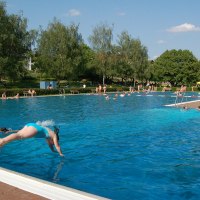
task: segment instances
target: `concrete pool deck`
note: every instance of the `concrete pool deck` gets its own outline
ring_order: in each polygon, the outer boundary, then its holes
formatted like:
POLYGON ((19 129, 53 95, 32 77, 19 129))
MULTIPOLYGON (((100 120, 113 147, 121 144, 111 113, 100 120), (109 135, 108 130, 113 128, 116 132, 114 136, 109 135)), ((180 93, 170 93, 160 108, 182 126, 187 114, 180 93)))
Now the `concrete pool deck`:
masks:
POLYGON ((184 108, 182 107, 187 106, 187 108, 192 108, 197 109, 200 105, 200 100, 197 100, 193 101, 189 101, 180 103, 165 105, 166 106, 177 107, 184 108))
POLYGON ((101 197, 77 190, 68 187, 62 186, 49 182, 41 180, 40 179, 25 175, 20 173, 5 169, 0 167, 0 199, 3 200, 12 200, 18 199, 23 200, 44 200, 48 199, 61 200, 106 200, 106 198, 101 197))

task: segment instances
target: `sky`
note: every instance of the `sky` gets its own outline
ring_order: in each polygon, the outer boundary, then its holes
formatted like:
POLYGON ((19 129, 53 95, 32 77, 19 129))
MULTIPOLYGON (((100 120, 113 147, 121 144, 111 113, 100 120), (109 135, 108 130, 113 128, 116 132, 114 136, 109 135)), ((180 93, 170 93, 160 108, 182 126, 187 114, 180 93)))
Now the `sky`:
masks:
POLYGON ((4 0, 7 5, 6 9, 9 14, 19 14, 22 12, 24 17, 28 19, 28 29, 37 29, 41 26, 45 29, 47 28, 49 23, 53 22, 53 19, 56 18, 61 21, 64 25, 68 26, 73 23, 79 26, 79 33, 81 33, 85 43, 89 45, 88 37, 92 34, 94 28, 101 24, 106 24, 111 27, 113 26, 113 44, 117 44, 117 38, 123 31, 127 31, 132 38, 140 40, 143 45, 147 47, 148 51, 149 59, 155 59, 167 50, 177 49, 190 50, 196 58, 200 60, 200 0, 4 0))

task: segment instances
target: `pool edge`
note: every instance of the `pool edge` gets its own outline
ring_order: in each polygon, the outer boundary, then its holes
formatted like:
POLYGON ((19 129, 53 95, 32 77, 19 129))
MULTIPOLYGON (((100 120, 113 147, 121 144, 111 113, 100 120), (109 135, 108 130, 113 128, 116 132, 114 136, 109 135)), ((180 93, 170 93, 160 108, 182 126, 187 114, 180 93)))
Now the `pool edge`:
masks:
POLYGON ((194 101, 180 102, 182 103, 170 104, 164 106, 171 107, 179 107, 188 106, 190 108, 198 108, 198 107, 200 104, 200 100, 194 100, 194 101))
POLYGON ((23 174, 16 172, 0 167, 0 175, 1 179, 0 181, 7 184, 23 190, 40 196, 48 199, 63 200, 67 200, 65 199, 72 200, 80 200, 78 199, 87 200, 106 200, 107 198, 102 197, 88 193, 81 191, 68 187, 63 186, 53 183, 46 181, 33 177, 23 174))

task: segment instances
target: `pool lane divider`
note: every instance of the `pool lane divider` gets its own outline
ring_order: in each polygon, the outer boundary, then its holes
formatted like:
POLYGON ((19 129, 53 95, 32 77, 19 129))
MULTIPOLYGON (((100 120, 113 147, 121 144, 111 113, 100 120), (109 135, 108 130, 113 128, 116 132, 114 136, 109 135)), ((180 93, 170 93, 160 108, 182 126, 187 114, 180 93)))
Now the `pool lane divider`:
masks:
POLYGON ((88 193, 84 192, 74 189, 56 184, 33 177, 16 172, 3 168, 0 167, 0 182, 2 182, 20 189, 40 196, 48 199, 57 200, 105 200, 109 200, 108 199, 88 193))

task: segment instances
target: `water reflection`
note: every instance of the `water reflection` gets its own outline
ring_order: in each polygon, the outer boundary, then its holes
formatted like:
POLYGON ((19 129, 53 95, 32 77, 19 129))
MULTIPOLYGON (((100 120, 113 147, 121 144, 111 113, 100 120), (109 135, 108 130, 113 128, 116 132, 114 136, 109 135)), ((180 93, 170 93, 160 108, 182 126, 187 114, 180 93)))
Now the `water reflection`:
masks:
POLYGON ((47 180, 50 181, 55 182, 53 183, 58 183, 60 180, 60 175, 65 164, 66 160, 65 158, 60 158, 56 159, 51 159, 49 163, 49 167, 46 174, 47 174, 47 180))

